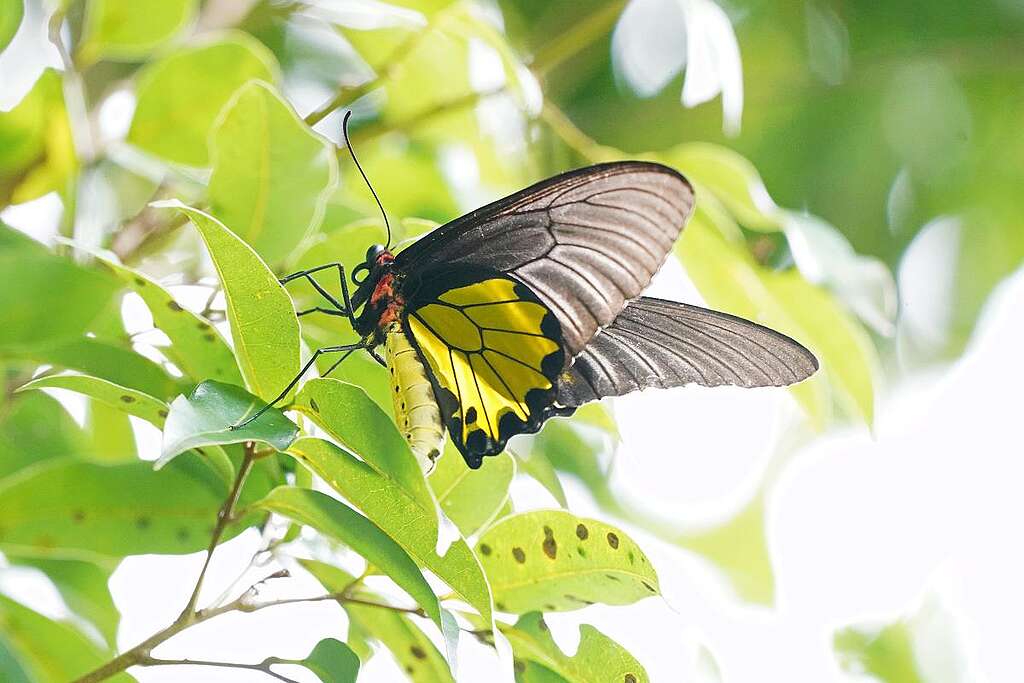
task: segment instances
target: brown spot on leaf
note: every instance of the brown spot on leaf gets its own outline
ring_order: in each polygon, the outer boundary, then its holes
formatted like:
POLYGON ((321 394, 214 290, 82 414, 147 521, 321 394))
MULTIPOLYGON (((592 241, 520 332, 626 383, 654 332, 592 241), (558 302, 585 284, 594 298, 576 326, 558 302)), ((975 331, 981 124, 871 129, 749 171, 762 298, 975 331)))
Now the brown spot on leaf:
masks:
POLYGON ((190 536, 190 532, 188 528, 184 527, 180 527, 176 532, 176 536, 177 540, 184 543, 188 540, 190 536))
POLYGON ((319 413, 320 411, 319 407, 315 399, 311 398, 310 401, 310 406, 314 412, 319 413))
POLYGON ((197 328, 200 330, 205 330, 209 328, 209 324, 203 321, 199 321, 197 324, 197 328))
POLYGON ((505 607, 503 603, 499 602, 495 602, 495 608, 499 611, 505 611, 505 607))
POLYGON ((609 579, 615 581, 621 581, 621 579, 615 575, 609 574, 604 575, 609 579))
POLYGON ((151 519, 145 516, 141 516, 136 518, 135 523, 136 527, 140 530, 144 530, 148 529, 151 524, 151 519))
POLYGON ((581 540, 586 540, 589 536, 589 532, 587 528, 584 524, 581 523, 576 526, 576 533, 577 537, 581 540))
POLYGON ((642 581, 642 585, 650 592, 652 593, 656 593, 657 591, 656 590, 652 585, 645 581, 642 581))
POLYGON ((547 625, 545 620, 542 617, 538 619, 538 628, 542 631, 548 631, 549 629, 548 625, 547 625))
POLYGON ((613 549, 617 549, 619 546, 619 539, 617 535, 612 532, 607 532, 607 541, 609 545, 613 549))
POLYGON ((519 659, 514 659, 514 671, 519 674, 525 673, 527 666, 524 661, 519 659))
POLYGON ((85 512, 80 509, 76 509, 73 513, 72 518, 74 522, 79 523, 83 522, 86 516, 85 512))
POLYGON ((637 683, 637 679, 635 675, 631 673, 627 673, 624 678, 624 683, 637 683))
POLYGON ((143 287, 147 285, 147 283, 144 278, 139 277, 135 277, 134 280, 135 284, 140 287, 143 287))
POLYGON ((490 546, 486 544, 481 544, 479 547, 481 554, 488 556, 491 554, 492 550, 490 546))
POLYGON ((136 399, 134 397, 127 395, 122 395, 121 394, 120 399, 123 403, 129 404, 134 403, 136 399))
POLYGON ((557 609, 555 605, 548 603, 543 606, 544 611, 554 611, 557 609))
POLYGON ((206 341, 210 342, 214 342, 216 339, 216 335, 211 332, 211 333, 204 334, 203 337, 206 341))
POLYGON ((167 410, 162 409, 158 411, 158 415, 162 418, 167 418, 169 414, 167 410))
POLYGON ((525 553, 522 548, 518 547, 513 547, 512 554, 515 560, 520 564, 525 563, 526 558, 525 553))
POLYGON ((413 666, 411 665, 406 665, 404 668, 406 672, 410 675, 412 675, 413 674, 415 670, 413 666))
POLYGON ((545 555, 551 559, 555 559, 557 554, 557 543, 554 538, 552 529, 545 525, 543 528, 545 538, 542 544, 542 549, 545 555))
POLYGON ((180 312, 184 310, 180 304, 172 300, 167 303, 169 309, 175 312, 180 312))
POLYGON ((416 658, 421 660, 426 658, 427 654, 424 649, 417 645, 411 645, 410 650, 411 654, 416 658))

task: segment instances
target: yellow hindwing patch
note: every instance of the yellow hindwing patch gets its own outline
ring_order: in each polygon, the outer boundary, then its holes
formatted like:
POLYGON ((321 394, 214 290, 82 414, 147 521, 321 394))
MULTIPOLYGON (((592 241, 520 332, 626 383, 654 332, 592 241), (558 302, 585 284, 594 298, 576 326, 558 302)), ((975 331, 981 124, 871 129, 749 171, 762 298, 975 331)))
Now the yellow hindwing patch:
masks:
POLYGON ((410 312, 408 318, 409 329, 438 384, 441 415, 455 439, 479 456, 498 452, 513 434, 536 430, 550 401, 554 378, 562 371, 564 358, 558 324, 552 313, 524 286, 504 277, 496 277, 446 291, 410 312))

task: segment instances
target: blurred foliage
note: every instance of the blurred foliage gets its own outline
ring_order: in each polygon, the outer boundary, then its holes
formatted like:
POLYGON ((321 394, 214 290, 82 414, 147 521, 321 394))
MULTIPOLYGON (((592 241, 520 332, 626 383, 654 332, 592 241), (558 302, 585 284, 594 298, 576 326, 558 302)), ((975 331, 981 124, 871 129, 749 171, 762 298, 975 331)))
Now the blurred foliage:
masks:
MULTIPOLYGON (((642 664, 588 624, 572 658, 555 645, 539 613, 632 603, 660 592, 659 577, 628 530, 563 509, 518 511, 509 488, 518 475, 534 479, 567 509, 566 479, 581 483, 605 515, 663 539, 715 566, 740 601, 771 606, 776 586, 764 519, 774 474, 729 516, 708 527, 660 519, 620 495, 613 478, 618 431, 606 405, 590 405, 472 472, 450 447, 427 478, 391 420, 389 380, 372 359, 354 355, 328 379, 310 379, 289 394, 292 418, 275 409, 239 431, 229 426, 284 388, 309 350, 355 339, 344 318, 295 315, 320 303, 309 281, 278 282, 288 272, 338 261, 351 270, 384 235, 374 202, 339 142, 341 110, 352 109, 352 142, 390 215, 398 248, 446 221, 545 176, 593 162, 639 157, 671 165, 695 181, 699 206, 674 253, 707 304, 789 333, 817 353, 824 371, 790 391, 801 410, 794 433, 873 425, 880 388, 920 365, 956 358, 991 290, 1024 260, 1019 201, 1023 78, 1020 3, 650 0, 396 0, 388 2, 177 0, 0 0, 0 49, 30 81, 0 96, 0 260, 8 284, 1 293, 0 368, 0 550, 8 563, 42 571, 76 619, 56 620, 0 595, 0 679, 65 682, 113 657, 118 617, 106 583, 118 560, 130 554, 195 552, 224 524, 221 541, 258 526, 276 554, 296 558, 349 616, 348 644, 326 637, 302 660, 267 660, 304 666, 323 680, 354 680, 360 664, 386 649, 412 681, 450 681, 460 628, 487 642, 499 630, 512 646, 518 681, 648 680, 642 664), (310 538, 365 560, 363 576, 322 560, 310 538), (161 454, 145 446, 130 417, 164 430, 161 454), (361 580, 372 573, 390 577, 393 591, 370 591, 361 580), (234 483, 245 479, 237 504, 221 508, 234 483), (451 593, 436 593, 423 571, 444 582, 451 593), (44 207, 60 207, 48 226, 44 207)), ((955 632, 926 607, 892 625, 843 627, 833 643, 840 668, 888 682, 925 680, 928 647, 954 650, 955 632)), ((335 296, 342 294, 333 269, 318 281, 335 296)))

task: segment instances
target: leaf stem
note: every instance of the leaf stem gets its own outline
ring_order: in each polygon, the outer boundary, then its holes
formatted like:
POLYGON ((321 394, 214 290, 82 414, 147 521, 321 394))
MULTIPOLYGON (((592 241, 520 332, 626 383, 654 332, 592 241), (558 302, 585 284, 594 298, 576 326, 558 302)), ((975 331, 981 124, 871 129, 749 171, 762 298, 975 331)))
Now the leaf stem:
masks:
POLYGON ((607 33, 621 13, 626 3, 625 0, 614 0, 575 24, 557 38, 538 50, 531 65, 531 69, 539 77, 548 73, 607 33))

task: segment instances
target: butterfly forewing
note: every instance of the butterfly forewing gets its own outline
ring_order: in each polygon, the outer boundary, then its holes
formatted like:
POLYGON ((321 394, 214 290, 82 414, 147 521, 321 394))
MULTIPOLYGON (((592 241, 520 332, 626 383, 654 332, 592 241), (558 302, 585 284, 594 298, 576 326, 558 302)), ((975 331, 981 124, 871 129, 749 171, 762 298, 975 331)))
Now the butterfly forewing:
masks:
POLYGON ((611 323, 629 300, 639 295, 661 266, 692 211, 694 198, 691 186, 682 176, 665 166, 643 162, 620 162, 589 167, 554 177, 448 223, 398 254, 396 265, 406 273, 422 273, 454 266, 485 269, 507 274, 528 286, 558 319, 567 355, 576 356, 600 328, 611 323))
POLYGON ((478 466, 482 457, 499 453, 513 434, 537 431, 552 407, 555 384, 566 363, 558 321, 548 308, 525 286, 508 277, 499 274, 483 275, 448 271, 433 284, 454 283, 450 288, 441 290, 427 282, 407 304, 408 333, 429 367, 442 418, 458 448, 472 467, 478 466))

